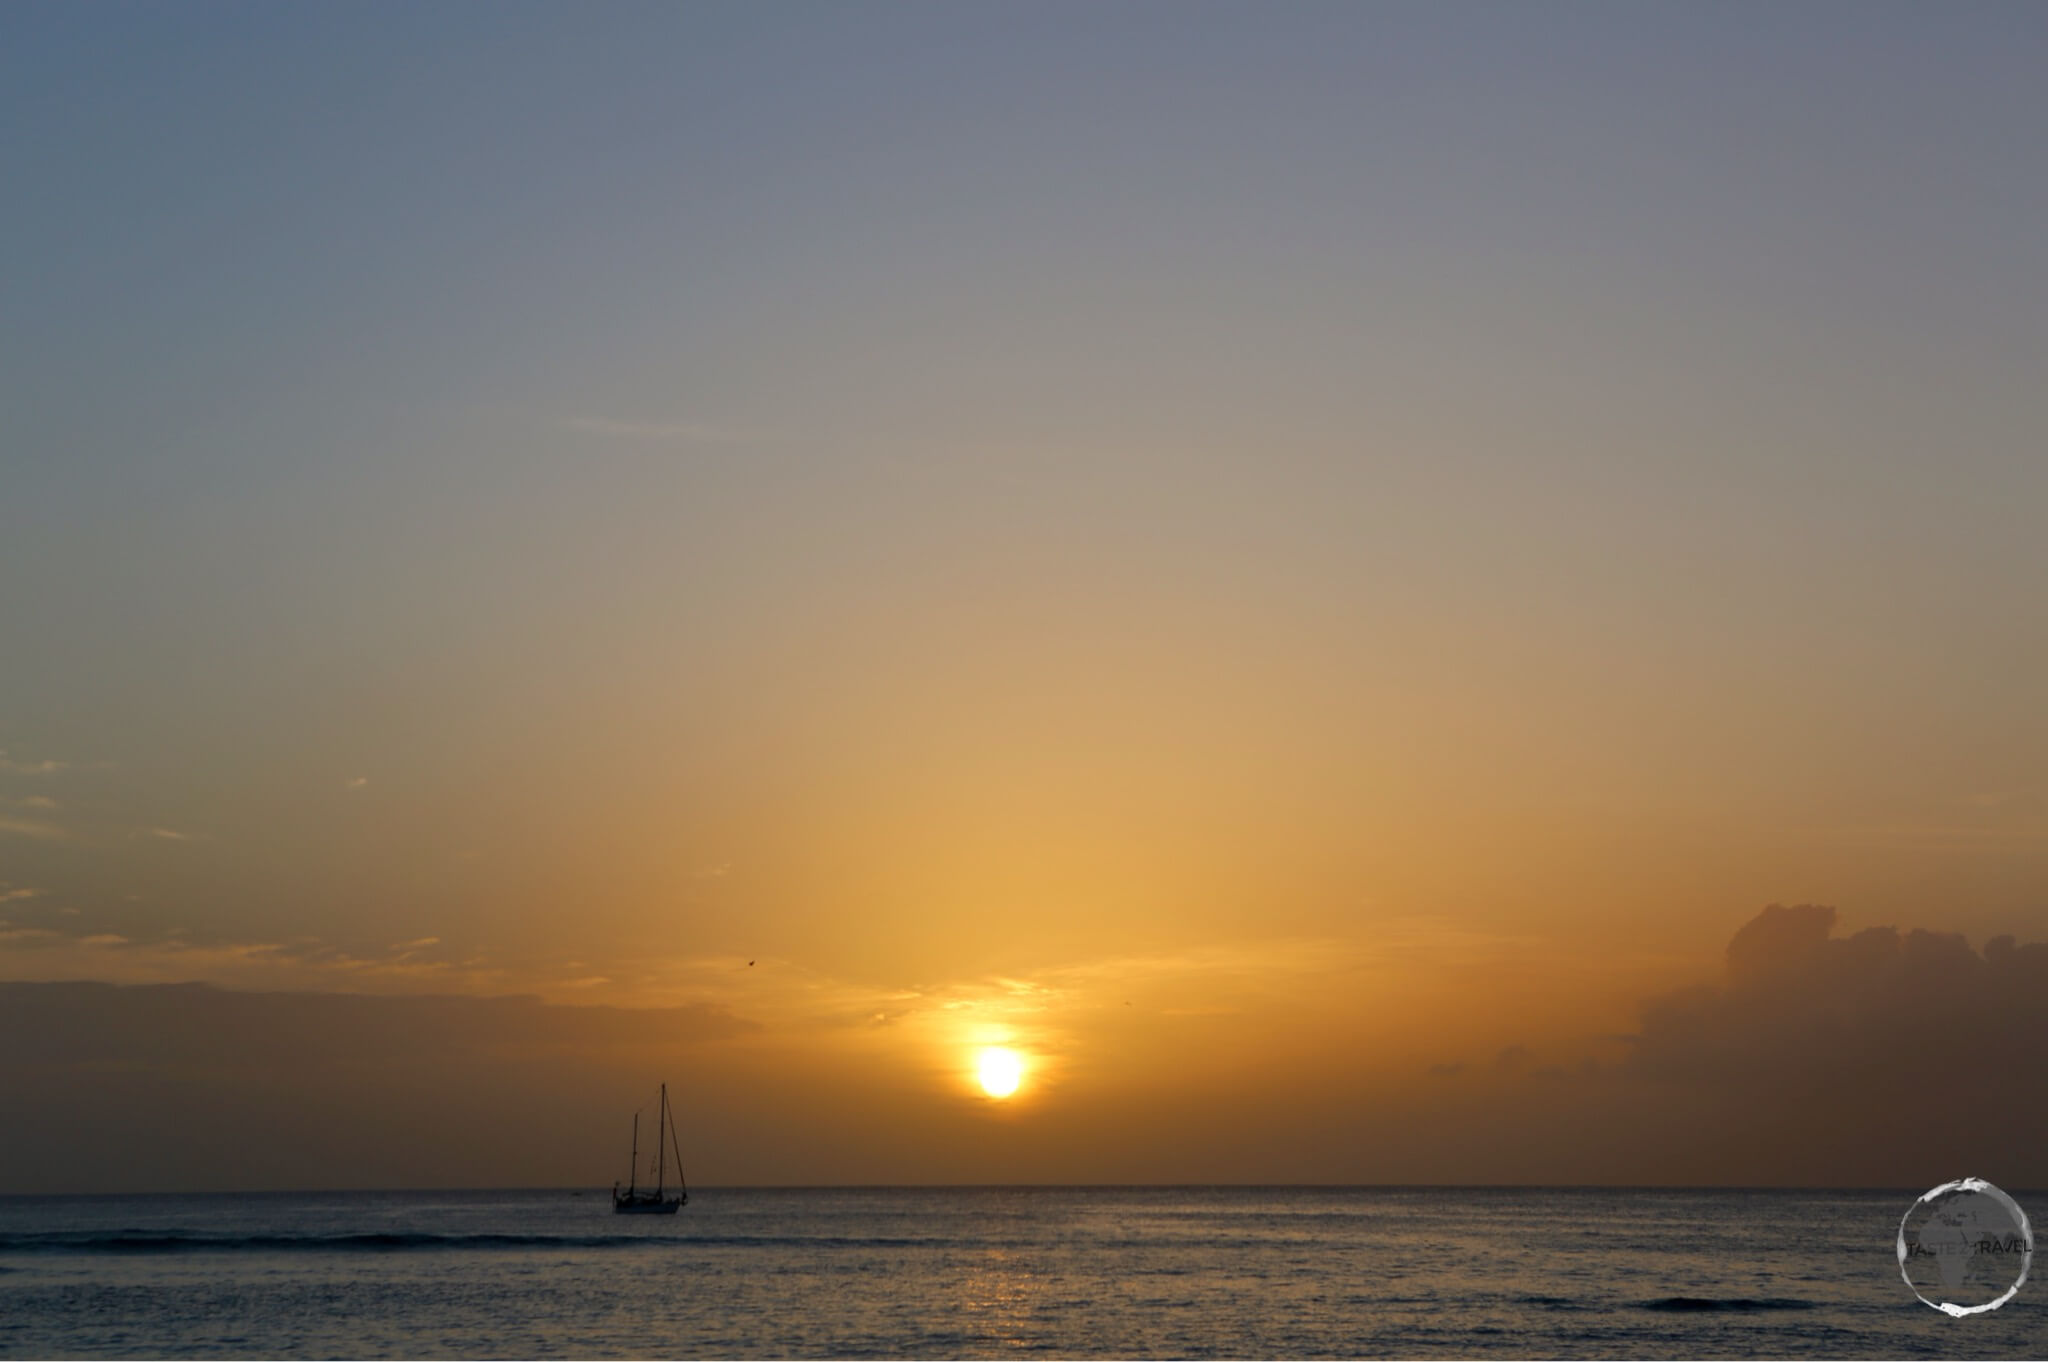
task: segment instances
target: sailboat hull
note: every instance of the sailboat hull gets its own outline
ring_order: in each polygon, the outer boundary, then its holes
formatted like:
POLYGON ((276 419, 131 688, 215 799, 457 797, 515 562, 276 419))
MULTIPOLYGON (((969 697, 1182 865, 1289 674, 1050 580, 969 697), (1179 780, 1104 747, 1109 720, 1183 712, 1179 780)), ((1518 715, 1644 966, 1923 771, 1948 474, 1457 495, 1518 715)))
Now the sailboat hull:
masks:
POLYGON ((632 1198, 614 1197, 614 1212, 622 1214, 675 1214, 683 1204, 682 1199, 660 1199, 645 1196, 632 1198))

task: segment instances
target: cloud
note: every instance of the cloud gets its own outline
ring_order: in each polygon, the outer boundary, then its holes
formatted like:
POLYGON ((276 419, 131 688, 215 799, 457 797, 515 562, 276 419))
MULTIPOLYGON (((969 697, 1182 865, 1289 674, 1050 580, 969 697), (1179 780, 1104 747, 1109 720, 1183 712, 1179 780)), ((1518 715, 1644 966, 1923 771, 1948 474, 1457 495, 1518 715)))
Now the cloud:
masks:
POLYGON ((42 775, 53 774, 67 769, 73 764, 65 761, 47 759, 28 761, 10 759, 4 749, 0 749, 0 771, 28 775, 42 775))
POLYGON ((306 1063, 337 1057, 365 1065, 432 1050, 515 1052, 581 1046, 639 1049, 654 1030, 668 1043, 725 1040, 756 1028, 722 1008, 703 1004, 653 1009, 553 1004, 531 996, 467 997, 439 994, 382 995, 319 992, 227 990, 204 984, 142 985, 54 982, 0 984, 0 1009, 17 1018, 63 1019, 63 1033, 30 1042, 27 1028, 5 1028, 45 1059, 66 1058, 101 1064, 148 1056, 227 1068, 306 1063))
POLYGON ((1496 1071, 1509 1074, 1520 1073, 1528 1069, 1533 1062, 1534 1056, 1531 1050, 1519 1044, 1514 1044, 1501 1049, 1494 1058, 1493 1066, 1496 1071))
MULTIPOLYGON (((645 973, 623 972, 615 963, 578 961, 500 962, 461 950, 433 934, 380 946, 344 945, 316 936, 249 939, 176 927, 153 927, 128 918, 111 923, 102 915, 67 905, 43 925, 0 931, 0 980, 43 981, 90 979, 128 986, 196 982, 237 990, 340 990, 387 995, 430 991, 475 996, 515 993, 557 998, 596 988, 601 977, 610 997, 631 1006, 672 1006, 699 1001, 744 1004, 760 1000, 759 991, 721 991, 692 983, 731 973, 692 961, 664 972, 661 988, 650 988, 645 973)), ((42 890, 10 890, 0 882, 0 902, 42 895, 42 890)), ((816 979, 799 984, 808 998, 818 996, 816 979)))
MULTIPOLYGON (((766 1180, 1030 1179, 1682 1183, 1926 1186, 1970 1168, 2009 1186, 2043 1185, 2048 1165, 2035 1140, 2048 1106, 2048 949, 1998 937, 1977 951, 1957 935, 1885 927, 1839 936, 1832 908, 1769 907, 1735 929, 1714 982, 1671 990, 1631 974, 1637 1022, 1625 1035, 1560 1032, 1540 1000, 1573 994, 1609 954, 1541 950, 1426 923, 1376 924, 1371 938, 1249 941, 895 984, 850 979, 766 955, 560 960, 521 974, 426 937, 351 952, 329 942, 139 939, 128 922, 0 929, 0 970, 20 979, 210 980, 304 996, 327 989, 361 1001, 360 1012, 216 1004, 219 988, 194 994, 198 1028, 276 1024, 287 1038, 321 1027, 296 1078, 267 1049, 111 1042, 65 1070, 72 1126, 106 1072, 120 1071, 174 1101, 242 1103, 266 1122, 378 1098, 387 1079, 418 1102, 453 1101, 486 1073, 511 1075, 480 1102, 557 1109, 562 1088, 615 1061, 639 1019, 655 1034, 717 1039, 685 1060, 648 1059, 636 1074, 683 1074, 728 1097, 726 1167, 766 1180), (981 1107, 960 1067, 973 1045, 1014 1044, 1031 1054, 1039 1097, 1029 1154, 982 1140, 981 1107), (514 991, 547 993, 522 1000, 546 1024, 455 1006, 514 991), (624 998, 659 1003, 590 1020, 575 1005, 624 998), (411 1024, 427 1036, 417 1063, 391 1039, 411 1024), (381 1009, 432 992, 451 1013, 381 1009), (1542 986, 1496 1001, 1509 967, 1542 986), (498 1051, 485 1021, 507 1017, 498 1051), (1437 968, 1412 994, 1392 991, 1437 968)), ((441 1169, 442 1134, 429 1130, 417 1162, 384 1164, 387 1179, 477 1179, 441 1169)), ((0 1128, 0 1177, 12 1146, 0 1128)), ((532 1178, 567 1177, 555 1163, 532 1178)))
POLYGON ((2048 944, 2018 945, 2010 935, 1994 938, 1978 953, 1961 935, 1879 926, 1837 939, 1833 907, 1771 905, 1736 933, 1728 947, 1724 985, 1675 993, 1648 1001, 1629 1069, 1637 1078, 1710 1084, 1735 1090, 1785 1091, 1855 1097, 1859 1106, 1946 1086, 1958 1092, 1977 1086, 1987 1104, 2027 1101, 2048 1115, 2038 1074, 2048 1072, 2048 944))
POLYGON ((1972 1169, 2006 1186, 2048 1184, 2048 1155, 2038 1141, 2048 1110, 2048 947, 2000 935, 1976 950, 1959 934, 1881 926, 1839 936, 1832 906, 1769 906, 1731 933, 1719 979, 1642 997, 1629 1032, 1545 1040, 1543 1063, 1521 1042, 1410 1070, 1439 1081, 1325 1120, 1370 1153, 1373 1176, 1400 1180, 1923 1187, 1972 1169))
POLYGON ((1685 1161, 1713 1181, 1755 1176, 1743 1168, 1769 1168, 1769 1180, 1859 1185, 1917 1185, 1952 1167, 1976 1169, 2020 1185, 2037 1185, 2048 1170, 2037 1140, 2048 1114, 2048 947, 2000 935, 1974 951, 1962 935, 1882 926, 1837 938, 1832 906, 1769 906, 1733 935, 1721 985, 1673 991, 1648 1000, 1618 1077, 1648 1106, 1681 1106, 1698 1112, 1685 1161))
MULTIPOLYGON (((622 1161, 632 1107, 660 1076, 682 1080, 706 1046, 747 1034, 750 1023, 707 1004, 643 1010, 550 1004, 534 998, 231 991, 195 984, 138 986, 63 982, 0 984, 0 1090, 9 1094, 9 1121, 0 1124, 0 1191, 433 1185, 603 1185, 622 1161), (149 1139, 130 1135, 135 1112, 148 1111, 149 1139)), ((701 1102, 683 1109, 701 1121, 701 1102)))
MULTIPOLYGON (((792 1021, 827 1027, 869 1027, 880 1014, 892 1023, 914 1017, 946 1015, 949 1025, 981 1024, 1052 1031, 1063 1027, 1077 1014, 1122 1003, 1132 993, 1150 998, 1159 1010, 1187 998, 1208 1000, 1204 1015, 1227 1015, 1251 1005, 1253 996, 1283 995, 1308 977, 1340 976, 1359 968, 1375 955, 1336 939, 1286 939, 1232 943, 1168 953, 1101 957, 1044 967, 1027 977, 1002 974, 877 986, 804 971, 788 962, 771 962, 776 977, 794 977, 792 1021)), ((693 984, 759 990, 747 971, 735 982, 728 962, 717 962, 723 968, 692 970, 693 984)))
POLYGON ((145 830, 145 835, 165 840, 180 841, 190 840, 188 834, 164 827, 152 827, 145 830))
POLYGON ((524 985, 500 972, 425 954, 439 942, 431 937, 403 943, 377 953, 357 953, 312 936, 279 941, 196 938, 181 928, 140 935, 95 928, 89 921, 53 929, 0 933, 0 975, 22 982, 88 978, 130 984, 202 981, 231 987, 281 989, 338 986, 366 991, 391 992, 437 988, 474 993, 524 985))
POLYGON ((17 806, 42 810, 54 810, 60 807, 59 803, 55 800, 46 796, 35 795, 22 798, 16 801, 17 806))
POLYGON ((70 834, 59 825, 43 820, 18 818, 0 814, 0 833, 8 834, 40 840, 66 840, 70 834))
POLYGON ((767 438, 764 433, 699 422, 656 422, 630 421, 599 417, 577 417, 564 422, 565 428, 582 433, 620 439, 733 445, 758 443, 767 438))
POLYGON ((368 783, 367 777, 357 776, 343 780, 343 788, 349 790, 358 790, 364 788, 368 783))

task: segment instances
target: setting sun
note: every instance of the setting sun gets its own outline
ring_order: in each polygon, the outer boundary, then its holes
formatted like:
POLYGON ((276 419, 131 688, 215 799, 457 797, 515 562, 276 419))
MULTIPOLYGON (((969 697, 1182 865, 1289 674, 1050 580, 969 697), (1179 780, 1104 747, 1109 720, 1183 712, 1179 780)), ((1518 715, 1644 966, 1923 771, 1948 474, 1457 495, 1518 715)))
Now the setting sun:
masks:
POLYGON ((977 1070, 979 1081, 984 1091, 991 1097, 1006 1098, 1015 1093, 1020 1085, 1024 1070, 1022 1057, 1011 1049, 1000 1047, 989 1047, 981 1050, 978 1057, 977 1070))

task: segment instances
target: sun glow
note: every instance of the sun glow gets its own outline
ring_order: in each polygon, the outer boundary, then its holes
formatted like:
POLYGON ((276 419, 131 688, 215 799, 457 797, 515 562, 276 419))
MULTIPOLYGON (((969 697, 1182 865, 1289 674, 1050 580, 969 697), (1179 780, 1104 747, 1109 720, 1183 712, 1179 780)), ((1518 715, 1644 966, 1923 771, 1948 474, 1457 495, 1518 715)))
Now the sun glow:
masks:
POLYGON ((1024 1073, 1024 1061, 1016 1051, 1002 1047, 985 1047, 978 1053, 977 1074, 982 1088, 989 1096, 1000 1099, 1009 1097, 1017 1091, 1024 1073))

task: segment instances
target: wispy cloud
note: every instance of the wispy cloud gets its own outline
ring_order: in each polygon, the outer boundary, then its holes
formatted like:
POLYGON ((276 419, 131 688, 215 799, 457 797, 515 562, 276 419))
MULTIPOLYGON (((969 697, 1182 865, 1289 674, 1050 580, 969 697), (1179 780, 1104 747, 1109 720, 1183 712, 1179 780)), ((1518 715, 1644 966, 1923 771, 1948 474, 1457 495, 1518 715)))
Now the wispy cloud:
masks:
POLYGON ((437 938, 422 938, 373 952, 351 951, 312 936, 271 941, 195 938, 181 928, 147 935, 107 930, 86 920, 59 927, 19 927, 0 932, 0 978, 19 980, 95 979, 119 983, 207 982, 235 988, 406 992, 428 990, 458 993, 535 992, 535 979, 488 967, 477 959, 451 959, 436 953, 437 938))
POLYGON ((617 994, 651 1004, 689 999, 717 1002, 765 1024, 761 1038, 804 1036, 809 1044, 862 1046, 885 1031, 937 1057, 979 1044, 1020 1044, 1042 1056, 1078 1055, 1109 1018, 1115 1027, 1194 1027, 1217 1031, 1278 1027, 1302 1035, 1319 1034, 1322 1015, 1396 992, 1425 959, 1435 968, 1473 968, 1485 973, 1528 958, 1536 946, 1524 939, 1457 930, 1431 919, 1386 922, 1371 940, 1308 937, 1231 940, 1177 951, 1107 955, 1011 972, 890 984, 851 979, 786 959, 711 956, 646 962, 599 961, 617 994))
POLYGON ((64 761, 49 759, 37 760, 22 760, 10 758, 5 749, 0 749, 0 770, 16 774, 35 775, 53 774, 69 768, 71 763, 64 761))
POLYGON ((0 833, 41 840, 66 840, 70 834, 62 826, 43 820, 29 819, 0 815, 0 833))
POLYGON ((185 841, 190 840, 189 835, 175 830, 163 827, 152 827, 143 831, 145 835, 165 840, 178 841, 185 841))
POLYGON ((601 417, 576 417, 564 422, 565 428, 581 433, 619 439, 732 445, 760 443, 769 438, 766 432, 693 421, 667 422, 632 421, 601 417))

